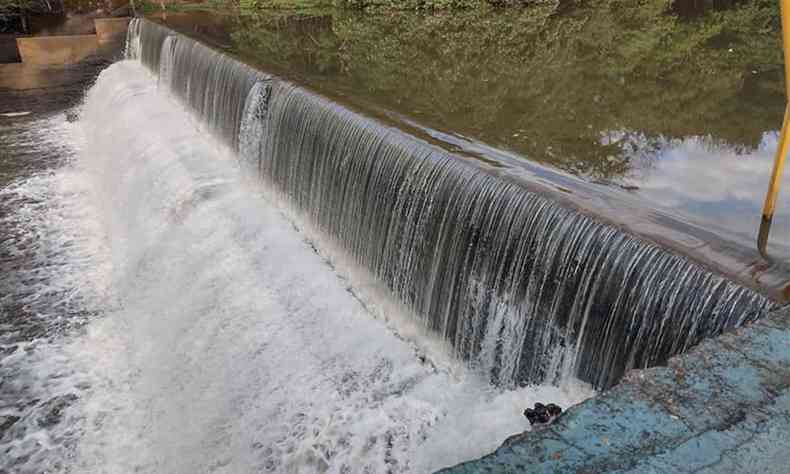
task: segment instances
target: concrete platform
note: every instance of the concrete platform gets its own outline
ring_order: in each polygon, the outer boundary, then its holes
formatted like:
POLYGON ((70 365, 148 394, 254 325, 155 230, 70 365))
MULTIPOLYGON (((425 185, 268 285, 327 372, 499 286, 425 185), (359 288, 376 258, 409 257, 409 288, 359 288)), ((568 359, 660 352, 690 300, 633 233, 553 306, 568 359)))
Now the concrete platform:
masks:
POLYGON ((790 473, 790 311, 787 307, 758 322, 703 343, 688 353, 671 359, 668 366, 632 372, 616 387, 569 410, 551 426, 511 437, 496 451, 488 456, 441 471, 446 474, 489 472, 506 473, 524 472, 625 473, 790 473))
POLYGON ((18 37, 16 41, 21 58, 23 63, 34 65, 52 65, 76 63, 89 56, 96 54, 99 46, 96 34, 89 35, 47 36, 25 37, 18 37))

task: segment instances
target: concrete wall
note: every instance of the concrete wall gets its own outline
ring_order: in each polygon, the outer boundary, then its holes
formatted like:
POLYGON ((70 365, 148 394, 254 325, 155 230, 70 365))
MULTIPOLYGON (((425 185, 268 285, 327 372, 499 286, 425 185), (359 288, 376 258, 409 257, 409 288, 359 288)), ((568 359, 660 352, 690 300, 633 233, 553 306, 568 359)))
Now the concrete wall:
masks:
POLYGON ((567 473, 732 473, 787 474, 790 470, 790 310, 785 308, 751 325, 704 342, 686 354, 671 359, 668 366, 632 372, 616 387, 571 409, 559 417, 553 425, 511 437, 495 452, 478 460, 469 462, 441 471, 445 474, 552 472, 567 473))
POLYGON ((96 35, 76 35, 72 36, 57 36, 23 37, 17 38, 17 45, 23 63, 38 65, 51 65, 75 63, 97 52, 99 45, 96 35))
POLYGON ((130 19, 129 17, 122 17, 118 18, 108 18, 94 19, 96 35, 99 42, 104 42, 118 40, 125 37, 130 19))

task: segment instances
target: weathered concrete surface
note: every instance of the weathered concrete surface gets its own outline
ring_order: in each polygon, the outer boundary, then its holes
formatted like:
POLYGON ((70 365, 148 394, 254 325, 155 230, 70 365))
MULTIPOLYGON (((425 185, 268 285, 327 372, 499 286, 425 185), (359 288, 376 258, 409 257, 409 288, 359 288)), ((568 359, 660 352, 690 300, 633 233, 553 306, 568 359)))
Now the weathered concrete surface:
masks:
MULTIPOLYGON (((20 63, 0 64, 0 128, 6 123, 13 123, 52 114, 59 114, 81 102, 87 85, 92 84, 100 71, 119 58, 123 47, 123 43, 107 43, 101 45, 97 53, 78 63, 59 65, 40 65, 20 63)), ((0 169, 3 165, 2 152, 0 154, 0 169)), ((4 144, 0 142, 0 151, 4 144)))
POLYGON ((99 42, 104 42, 117 40, 120 38, 125 37, 128 27, 130 21, 130 17, 122 17, 118 18, 98 18, 94 20, 96 35, 99 42))
POLYGON ((688 353, 671 359, 668 366, 632 372, 616 387, 567 411, 551 426, 511 437, 496 451, 488 456, 441 471, 446 474, 488 472, 665 473, 790 473, 790 310, 785 308, 752 325, 704 342, 688 353))
POLYGON ((23 63, 39 65, 54 65, 76 63, 92 55, 96 54, 99 46, 96 35, 55 36, 17 37, 17 43, 18 49, 23 63))

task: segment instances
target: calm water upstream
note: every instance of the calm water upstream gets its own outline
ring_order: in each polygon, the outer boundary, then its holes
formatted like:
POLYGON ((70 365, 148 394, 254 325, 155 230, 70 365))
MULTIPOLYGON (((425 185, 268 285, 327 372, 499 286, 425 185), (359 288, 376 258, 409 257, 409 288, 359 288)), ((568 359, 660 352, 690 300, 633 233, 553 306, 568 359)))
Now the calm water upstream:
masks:
MULTIPOLYGON (((199 12, 169 15, 164 22, 180 31, 212 41, 215 45, 367 111, 377 111, 431 128, 433 134, 450 143, 464 136, 572 174, 639 203, 642 208, 657 208, 677 219, 698 225, 741 245, 753 248, 784 107, 781 52, 778 30, 778 10, 747 6, 690 18, 668 14, 661 8, 623 2, 599 2, 605 6, 583 6, 558 11, 552 7, 447 14, 318 12, 281 14, 260 12, 222 17, 199 12)), ((780 203, 768 252, 779 260, 790 260, 790 207, 780 203)))

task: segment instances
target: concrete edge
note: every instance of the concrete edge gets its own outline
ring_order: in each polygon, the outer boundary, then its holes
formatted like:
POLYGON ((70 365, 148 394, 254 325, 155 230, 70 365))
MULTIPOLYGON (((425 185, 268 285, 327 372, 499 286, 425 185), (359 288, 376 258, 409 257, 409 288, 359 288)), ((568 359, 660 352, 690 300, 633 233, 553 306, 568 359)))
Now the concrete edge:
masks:
POLYGON ((95 34, 87 35, 47 36, 29 36, 16 38, 18 50, 23 63, 34 65, 58 65, 75 63, 97 52, 99 43, 95 34))
MULTIPOLYGON (((406 135, 438 147, 457 158, 485 170, 490 174, 506 180, 581 214, 592 217, 598 222, 614 227, 630 236, 652 244, 691 261, 710 272, 754 291, 779 305, 790 304, 790 266, 780 262, 766 263, 751 240, 746 246, 737 239, 721 238, 715 230, 706 229, 668 214, 658 213, 660 222, 644 216, 644 203, 637 202, 629 192, 623 191, 613 195, 611 188, 601 191, 598 186, 547 166, 531 162, 480 142, 459 139, 426 127, 408 118, 376 106, 364 108, 342 96, 327 90, 318 90, 298 78, 277 74, 282 78, 370 119, 397 129, 406 135), (490 159, 504 167, 480 166, 490 159), (565 188, 573 189, 573 193, 564 192, 565 188)), ((182 24, 175 24, 157 14, 137 17, 142 21, 153 23, 192 40, 267 74, 271 71, 242 54, 229 51, 227 47, 206 34, 190 30, 182 24)), ((650 208, 653 214, 659 209, 650 208)))
POLYGON ((616 472, 706 472, 710 473, 733 472, 790 473, 790 307, 785 307, 754 323, 705 341, 688 352, 670 359, 668 366, 630 371, 617 386, 567 411, 549 427, 512 436, 495 453, 439 471, 446 474, 489 472, 505 473, 526 472, 564 472, 587 473, 616 472))
POLYGON ((25 42, 30 41, 73 41, 91 39, 97 36, 94 34, 81 34, 79 35, 72 35, 32 36, 19 36, 16 38, 17 42, 21 41, 25 42))

